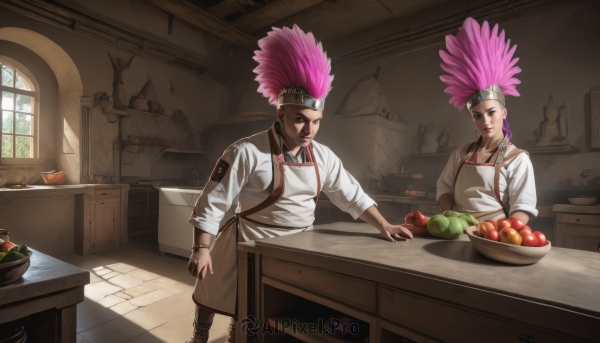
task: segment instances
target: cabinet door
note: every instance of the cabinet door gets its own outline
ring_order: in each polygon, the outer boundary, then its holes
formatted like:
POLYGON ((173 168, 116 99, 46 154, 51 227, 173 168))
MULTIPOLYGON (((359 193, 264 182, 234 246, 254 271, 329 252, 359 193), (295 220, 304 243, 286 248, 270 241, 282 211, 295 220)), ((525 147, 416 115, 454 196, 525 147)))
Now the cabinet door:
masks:
POLYGON ((94 205, 94 209, 92 231, 92 252, 96 252, 113 248, 117 248, 119 244, 119 224, 118 220, 119 216, 119 198, 105 198, 103 199, 97 199, 94 205))
POLYGON ((600 252, 600 237, 581 236, 571 235, 565 235, 565 247, 568 248, 583 250, 595 252, 600 252))

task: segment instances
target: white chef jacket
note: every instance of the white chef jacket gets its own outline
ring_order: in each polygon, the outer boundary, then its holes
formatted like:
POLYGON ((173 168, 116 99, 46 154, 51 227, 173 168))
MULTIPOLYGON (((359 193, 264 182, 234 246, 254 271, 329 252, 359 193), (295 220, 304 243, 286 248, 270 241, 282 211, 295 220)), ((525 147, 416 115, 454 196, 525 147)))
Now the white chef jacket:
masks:
MULTIPOLYGON (((516 211, 524 211, 536 217, 538 213, 536 209, 537 199, 533 167, 527 153, 520 153, 515 157, 505 162, 501 169, 501 175, 499 184, 500 192, 500 197, 506 208, 509 208, 509 215, 516 211)), ((451 154, 447 163, 437 182, 437 194, 436 199, 439 199, 443 194, 448 193, 454 197, 456 192, 462 191, 454 189, 456 174, 460 165, 466 159, 471 143, 460 146, 451 154)), ((499 202, 492 194, 482 194, 473 211, 476 212, 487 212, 499 208, 499 202)))
MULTIPOLYGON (((237 203, 236 212, 242 212, 254 207, 266 199, 271 192, 272 172, 273 167, 269 140, 266 132, 262 132, 239 140, 226 149, 221 159, 228 163, 229 167, 220 182, 209 180, 197 202, 195 210, 190 218, 189 223, 213 235, 218 233, 219 225, 224 215, 232 205, 237 203)), ((335 206, 346 212, 356 219, 368 208, 377 204, 364 192, 356 179, 345 170, 340 159, 326 146, 312 141, 313 149, 318 165, 322 187, 323 191, 335 206)), ((281 142, 280 136, 275 137, 281 142)))

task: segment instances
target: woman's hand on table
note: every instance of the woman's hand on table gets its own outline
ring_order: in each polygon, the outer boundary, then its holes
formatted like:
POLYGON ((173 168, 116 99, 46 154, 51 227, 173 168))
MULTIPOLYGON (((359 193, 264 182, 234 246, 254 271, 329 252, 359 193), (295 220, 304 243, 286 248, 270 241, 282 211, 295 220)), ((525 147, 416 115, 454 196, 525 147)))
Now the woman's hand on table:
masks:
POLYGON ((197 251, 192 253, 189 260, 188 265, 188 270, 192 276, 199 278, 201 280, 203 280, 207 272, 213 273, 211 256, 210 255, 209 249, 202 248, 197 251))
POLYGON ((383 226, 380 230, 383 237, 392 242, 401 241, 405 241, 413 238, 413 234, 406 228, 401 225, 388 224, 383 226))

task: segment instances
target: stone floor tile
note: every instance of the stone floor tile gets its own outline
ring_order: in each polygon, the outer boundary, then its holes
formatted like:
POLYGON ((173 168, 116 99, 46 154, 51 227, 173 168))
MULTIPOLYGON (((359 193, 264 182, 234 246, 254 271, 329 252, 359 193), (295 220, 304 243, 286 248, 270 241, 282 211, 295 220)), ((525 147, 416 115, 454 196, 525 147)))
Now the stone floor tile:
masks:
POLYGON ((124 301, 126 300, 124 298, 118 297, 114 295, 109 295, 97 302, 98 304, 107 308, 111 307, 115 305, 124 301))
POLYGON ((127 300, 133 298, 131 295, 121 292, 117 292, 112 295, 114 295, 127 300))
POLYGON ((160 277, 160 275, 140 269, 126 273, 129 275, 135 277, 144 281, 148 281, 153 280, 159 277, 160 277))
POLYGON ((107 280, 115 277, 119 275, 121 275, 121 273, 113 271, 107 274, 106 274, 99 276, 103 279, 107 280))
POLYGON ((138 309, 138 307, 134 305, 127 301, 125 301, 111 307, 110 310, 111 310, 120 315, 123 315, 134 310, 138 309))
POLYGON ((137 278, 130 275, 125 274, 121 274, 119 275, 114 277, 110 279, 109 280, 110 283, 114 285, 118 286, 124 289, 126 289, 131 288, 142 284, 145 282, 142 280, 137 278))
POLYGON ((140 327, 141 327, 147 331, 149 331, 167 322, 164 318, 141 310, 142 309, 138 309, 124 315, 123 317, 140 327))
POLYGON ((116 264, 112 264, 106 265, 106 268, 108 268, 114 271, 116 271, 122 273, 127 273, 132 271, 138 269, 138 267, 134 266, 124 263, 114 263, 116 264))
POLYGON ((174 296, 169 292, 159 289, 154 291, 147 293, 138 297, 134 297, 128 301, 137 306, 147 306, 151 304, 166 298, 174 296))
POLYGON ((91 300, 95 301, 99 301, 106 296, 123 290, 122 288, 115 286, 111 284, 106 281, 101 281, 90 285, 86 285, 84 290, 85 296, 91 300))
POLYGON ((121 343, 143 334, 147 331, 146 329, 121 316, 109 322, 93 328, 89 330, 79 333, 84 339, 90 343, 121 343))
POLYGON ((169 321, 173 320, 195 310, 195 305, 191 299, 185 299, 181 298, 169 297, 144 307, 140 309, 140 311, 147 312, 169 321))
POLYGON ((82 332, 106 323, 116 319, 120 315, 110 309, 104 308, 104 307, 89 299, 86 299, 82 303, 77 304, 77 332, 82 332))
POLYGON ((76 337, 76 343, 90 343, 86 341, 81 335, 77 334, 76 337))
POLYGON ((160 289, 158 285, 151 285, 145 286, 145 284, 144 284, 124 290, 123 293, 124 293, 131 296, 132 297, 137 297, 155 290, 160 289))

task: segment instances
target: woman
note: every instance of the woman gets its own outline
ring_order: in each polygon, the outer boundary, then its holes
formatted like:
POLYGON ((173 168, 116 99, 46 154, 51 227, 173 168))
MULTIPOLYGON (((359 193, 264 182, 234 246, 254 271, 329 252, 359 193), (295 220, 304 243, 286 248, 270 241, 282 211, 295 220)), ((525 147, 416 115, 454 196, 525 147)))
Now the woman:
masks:
POLYGON ((448 35, 446 39, 447 51, 440 51, 442 69, 448 74, 439 78, 450 86, 444 91, 453 95, 450 102, 460 109, 466 107, 480 136, 475 142, 459 146, 451 155, 437 183, 437 199, 442 210, 453 210, 464 213, 470 213, 478 220, 498 219, 510 216, 517 217, 525 223, 537 215, 535 182, 532 164, 526 152, 515 147, 509 140, 512 136, 507 119, 507 110, 505 106, 505 95, 519 96, 515 86, 521 82, 513 76, 522 70, 515 65, 519 58, 512 59, 516 46, 510 47, 510 40, 504 42, 504 30, 498 35, 498 25, 490 31, 489 23, 485 22, 480 26, 473 18, 467 18, 456 36, 448 35))

